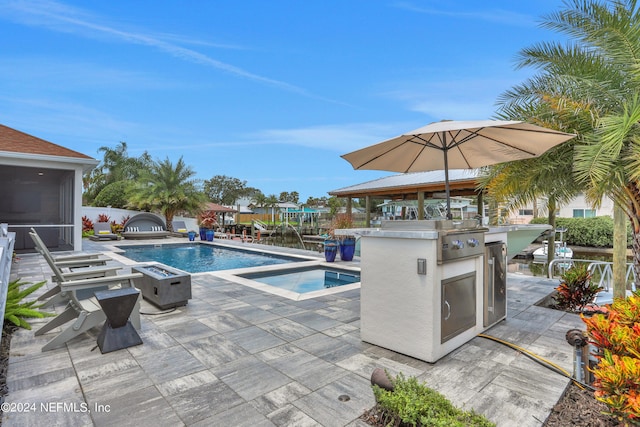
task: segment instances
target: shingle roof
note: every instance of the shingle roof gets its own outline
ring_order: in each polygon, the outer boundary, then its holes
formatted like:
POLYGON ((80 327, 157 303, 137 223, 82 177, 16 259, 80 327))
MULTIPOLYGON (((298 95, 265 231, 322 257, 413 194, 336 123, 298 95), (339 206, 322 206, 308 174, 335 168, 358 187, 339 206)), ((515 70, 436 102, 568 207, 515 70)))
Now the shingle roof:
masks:
POLYGON ((44 155, 85 159, 93 159, 86 155, 25 133, 0 124, 0 151, 39 155, 44 155))

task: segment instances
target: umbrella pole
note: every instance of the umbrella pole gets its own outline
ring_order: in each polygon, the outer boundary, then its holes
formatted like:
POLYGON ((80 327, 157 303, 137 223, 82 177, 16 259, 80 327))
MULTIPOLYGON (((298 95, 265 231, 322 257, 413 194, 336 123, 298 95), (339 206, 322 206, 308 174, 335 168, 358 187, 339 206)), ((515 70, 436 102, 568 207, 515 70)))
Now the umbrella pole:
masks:
POLYGON ((450 189, 449 182, 448 159, 448 151, 446 143, 446 134, 444 131, 442 134, 443 149, 444 157, 445 188, 446 200, 446 208, 447 210, 446 215, 446 219, 451 220, 452 216, 450 202, 450 189))

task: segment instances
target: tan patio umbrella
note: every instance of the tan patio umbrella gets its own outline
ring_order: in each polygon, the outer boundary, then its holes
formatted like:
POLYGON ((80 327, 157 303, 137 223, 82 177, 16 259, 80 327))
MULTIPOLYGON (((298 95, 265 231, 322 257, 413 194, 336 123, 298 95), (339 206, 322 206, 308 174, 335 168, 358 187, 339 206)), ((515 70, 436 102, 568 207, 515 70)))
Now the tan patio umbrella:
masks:
POLYGON ((432 123, 394 138, 379 143, 341 156, 357 170, 381 170, 405 173, 444 170, 447 208, 447 218, 451 219, 450 206, 450 195, 448 173, 448 169, 473 169, 494 164, 539 156, 551 148, 576 136, 575 135, 549 129, 521 121, 500 121, 494 120, 472 121, 444 121, 432 123))

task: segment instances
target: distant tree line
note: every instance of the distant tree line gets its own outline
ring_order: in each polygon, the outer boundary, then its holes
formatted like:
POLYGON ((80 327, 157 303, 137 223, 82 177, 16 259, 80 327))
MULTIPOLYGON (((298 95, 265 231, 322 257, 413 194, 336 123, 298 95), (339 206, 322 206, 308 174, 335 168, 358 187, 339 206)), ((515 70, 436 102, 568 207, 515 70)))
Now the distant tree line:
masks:
MULTIPOLYGON (((209 179, 201 180, 195 179, 195 171, 184 163, 182 156, 175 165, 167 158, 161 161, 153 159, 146 151, 138 157, 129 156, 126 142, 119 142, 114 148, 103 146, 98 151, 104 155, 99 165, 84 176, 84 204, 91 206, 110 206, 114 208, 134 209, 163 213, 169 228, 175 214, 197 214, 202 210, 206 201, 228 206, 236 204, 239 200, 244 199, 259 207, 274 207, 279 203, 288 202, 300 204, 298 191, 282 192, 278 195, 266 195, 259 189, 248 186, 246 181, 223 175, 216 175, 209 179)), ((329 207, 333 214, 344 205, 344 200, 333 197, 309 197, 304 204, 309 207, 329 207)), ((353 206, 359 206, 356 199, 353 206)))

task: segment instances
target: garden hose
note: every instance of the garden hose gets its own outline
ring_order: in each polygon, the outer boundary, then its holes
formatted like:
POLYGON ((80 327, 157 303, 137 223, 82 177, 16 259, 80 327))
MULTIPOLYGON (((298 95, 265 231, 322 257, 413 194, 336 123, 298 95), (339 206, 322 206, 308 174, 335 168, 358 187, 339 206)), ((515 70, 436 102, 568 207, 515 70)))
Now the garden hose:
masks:
POLYGON ((518 351, 545 367, 571 380, 575 384, 582 389, 587 388, 595 392, 595 388, 577 380, 567 371, 558 365, 528 350, 517 345, 489 335, 483 334, 478 334, 477 336, 497 342, 514 349, 518 351))

